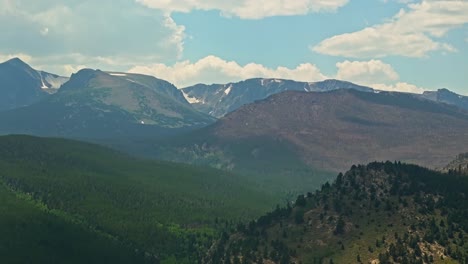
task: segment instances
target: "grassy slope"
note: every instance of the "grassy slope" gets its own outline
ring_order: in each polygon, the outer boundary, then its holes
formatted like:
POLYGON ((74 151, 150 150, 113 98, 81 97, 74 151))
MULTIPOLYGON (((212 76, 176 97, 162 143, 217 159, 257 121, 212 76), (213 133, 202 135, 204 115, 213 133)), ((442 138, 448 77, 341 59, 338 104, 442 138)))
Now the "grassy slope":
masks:
POLYGON ((11 188, 17 191, 31 194, 34 199, 42 202, 52 209, 61 210, 87 222, 96 229, 111 235, 157 256, 175 255, 179 257, 184 257, 208 245, 189 242, 190 238, 207 242, 207 238, 200 237, 200 233, 213 234, 205 227, 211 227, 215 218, 233 220, 253 217, 270 208, 272 201, 266 196, 253 190, 246 184, 241 183, 231 175, 220 171, 209 169, 198 169, 185 165, 136 159, 108 149, 85 143, 59 139, 42 139, 24 136, 10 136, 0 138, 0 178, 11 188), (193 230, 185 227, 199 227, 193 230))

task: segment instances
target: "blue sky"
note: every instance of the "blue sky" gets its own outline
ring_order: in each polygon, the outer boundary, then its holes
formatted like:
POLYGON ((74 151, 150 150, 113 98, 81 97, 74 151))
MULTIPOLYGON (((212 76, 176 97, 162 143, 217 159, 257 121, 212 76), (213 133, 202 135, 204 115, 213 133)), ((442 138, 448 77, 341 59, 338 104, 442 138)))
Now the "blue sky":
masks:
POLYGON ((337 78, 375 87, 379 89, 418 92, 446 87, 459 93, 468 95, 468 0, 374 0, 370 1, 354 0, 228 0, 224 1, 210 0, 66 0, 0 0, 0 32, 0 60, 18 56, 36 68, 64 75, 69 75, 84 67, 145 73, 170 81, 180 87, 201 83, 222 83, 256 77, 284 78, 305 81, 317 81, 329 78, 337 78))

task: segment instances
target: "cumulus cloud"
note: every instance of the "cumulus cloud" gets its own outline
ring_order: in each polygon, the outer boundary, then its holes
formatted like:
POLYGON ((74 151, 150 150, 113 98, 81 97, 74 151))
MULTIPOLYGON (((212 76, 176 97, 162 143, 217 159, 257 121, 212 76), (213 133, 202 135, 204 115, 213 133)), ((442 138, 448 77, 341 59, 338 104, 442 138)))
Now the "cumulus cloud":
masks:
POLYGON ((353 82, 372 87, 378 90, 418 93, 422 93, 425 89, 412 84, 400 81, 400 76, 390 64, 385 63, 380 60, 360 61, 347 61, 340 62, 336 64, 337 70, 336 78, 353 82))
POLYGON ((374 89, 388 91, 396 91, 401 92, 416 93, 420 94, 427 90, 427 89, 411 84, 409 84, 405 82, 397 82, 399 83, 389 85, 383 84, 373 84, 371 85, 374 89))
POLYGON ((270 68, 260 64, 252 63, 241 65, 234 61, 227 61, 215 56, 208 56, 193 63, 189 61, 178 62, 171 66, 163 64, 155 64, 148 66, 136 66, 130 69, 129 72, 148 74, 153 75, 159 78, 167 80, 179 87, 183 87, 199 83, 224 83, 238 81, 245 79, 257 77, 279 78, 290 79, 301 81, 315 81, 322 80, 326 78, 315 65, 308 63, 301 64, 295 68, 280 67, 274 68, 270 68))
POLYGON ((88 66, 84 65, 74 65, 67 64, 63 65, 58 65, 59 69, 60 70, 64 73, 63 76, 67 76, 67 77, 72 75, 72 74, 77 72, 82 69, 89 68, 88 66))
POLYGON ((369 27, 359 31, 334 36, 324 40, 320 43, 312 48, 313 51, 324 54, 336 56, 342 56, 356 58, 376 58, 394 55, 410 57, 425 57, 429 52, 436 51, 454 52, 456 49, 448 43, 444 43, 440 38, 444 37, 449 31, 468 23, 468 2, 460 0, 448 0, 444 1, 434 0, 424 0, 419 3, 408 4, 408 9, 401 9, 399 13, 385 23, 369 27))
POLYGON ((337 74, 337 78, 354 82, 369 84, 380 82, 386 83, 395 81, 399 79, 399 74, 395 71, 391 65, 385 63, 380 60, 360 61, 347 61, 337 63, 336 66, 338 70, 337 74))
POLYGON ((135 1, 149 7, 162 10, 169 13, 174 12, 189 12, 193 10, 219 10, 225 16, 234 16, 245 19, 258 19, 266 17, 277 16, 302 15, 314 12, 329 11, 334 11, 347 4, 348 0, 296 0, 292 1, 276 0, 271 0, 267 1, 261 0, 228 0, 224 1, 214 0, 167 0, 163 1, 157 0, 137 0, 135 1))
MULTIPOLYGON (((322 73, 320 69, 314 64, 308 63, 301 64, 294 68, 280 67, 270 68, 260 64, 252 63, 241 65, 234 61, 227 61, 215 56, 208 56, 195 62, 185 61, 176 63, 171 66, 163 64, 144 65, 132 67, 128 72, 146 74, 155 76, 169 81, 181 88, 200 83, 223 83, 234 82, 255 77, 290 79, 307 82, 319 81, 330 78, 322 73)), ((424 89, 412 84, 401 82, 398 74, 391 65, 385 63, 379 60, 371 60, 369 61, 345 61, 336 64, 337 68, 337 72, 334 78, 350 81, 360 84, 369 86, 379 90, 410 92, 421 93, 424 89)))

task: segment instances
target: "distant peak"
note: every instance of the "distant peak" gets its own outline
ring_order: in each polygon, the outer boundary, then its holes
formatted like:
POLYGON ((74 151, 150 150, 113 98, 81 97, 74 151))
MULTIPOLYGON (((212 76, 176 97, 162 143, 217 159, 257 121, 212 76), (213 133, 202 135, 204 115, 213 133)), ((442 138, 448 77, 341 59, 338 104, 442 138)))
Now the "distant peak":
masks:
POLYGON ((26 67, 30 68, 30 66, 22 60, 20 58, 16 57, 14 58, 13 58, 3 63, 3 64, 10 65, 17 67, 26 67))
POLYGON ((11 63, 23 63, 25 62, 20 59, 21 58, 16 57, 11 59, 10 59, 6 62, 11 63))
POLYGON ((97 70, 89 68, 85 68, 81 69, 77 72, 74 74, 82 74, 93 73, 100 72, 100 70, 97 70))
POLYGON ((64 84, 61 88, 61 90, 78 89, 88 87, 90 81, 95 78, 101 74, 108 74, 98 70, 91 69, 87 68, 84 68, 86 69, 82 69, 75 73, 71 75, 69 81, 64 84))
POLYGON ((74 74, 72 74, 71 78, 84 79, 91 79, 101 75, 111 75, 107 73, 97 69, 95 69, 85 68, 80 70, 74 74))
POLYGON ((446 88, 440 88, 442 89, 438 89, 437 91, 443 93, 453 93, 453 92, 446 88))

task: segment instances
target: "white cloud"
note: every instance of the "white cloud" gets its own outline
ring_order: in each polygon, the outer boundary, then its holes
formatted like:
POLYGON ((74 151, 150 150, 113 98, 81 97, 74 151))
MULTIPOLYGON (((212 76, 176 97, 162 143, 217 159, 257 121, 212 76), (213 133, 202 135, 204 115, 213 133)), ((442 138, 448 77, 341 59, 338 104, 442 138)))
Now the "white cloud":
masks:
MULTIPOLYGON (((301 64, 295 68, 288 68, 284 67, 270 68, 260 64, 252 63, 244 65, 240 65, 236 62, 232 61, 227 61, 215 56, 208 56, 194 63, 187 61, 179 62, 171 66, 163 64, 155 64, 147 66, 136 66, 131 68, 129 72, 146 74, 170 81, 180 88, 200 83, 223 83, 234 82, 250 78, 262 77, 267 78, 280 78, 306 82, 319 81, 329 78, 322 73, 316 65, 308 63, 301 64)), ((385 63, 379 60, 371 60, 369 61, 346 61, 337 63, 337 73, 335 78, 350 81, 382 90, 421 93, 424 89, 412 84, 401 82, 398 74, 391 65, 385 63)))
POLYGON ((295 0, 291 1, 279 0, 271 0, 267 1, 261 0, 226 0, 224 1, 214 0, 137 0, 135 1, 151 8, 163 10, 169 13, 174 12, 189 12, 193 10, 219 10, 224 16, 234 16, 245 19, 258 19, 266 17, 277 16, 302 15, 314 12, 329 11, 334 11, 347 4, 349 0, 295 0))
POLYGON ((326 79, 326 78, 315 65, 308 63, 301 64, 295 68, 288 68, 284 67, 270 68, 260 64, 252 63, 244 65, 240 65, 236 62, 232 61, 227 61, 215 56, 208 56, 194 63, 187 61, 179 62, 171 66, 163 64, 155 64, 148 66, 136 66, 130 69, 129 72, 148 74, 153 75, 159 78, 167 80, 179 87, 183 87, 200 83, 224 83, 238 81, 245 79, 259 77, 293 79, 299 81, 316 81, 326 79))
POLYGON ((64 77, 65 76, 70 76, 74 73, 78 72, 80 70, 86 68, 90 68, 85 65, 74 65, 66 64, 64 65, 60 65, 64 77))
POLYGON ((416 93, 420 94, 427 90, 427 89, 419 87, 415 85, 406 83, 407 82, 397 82, 399 83, 389 85, 383 84, 374 84, 370 85, 375 89, 389 91, 396 91, 401 92, 416 93))
POLYGON ((181 58, 184 48, 184 40, 186 36, 185 31, 185 27, 181 25, 177 25, 170 15, 165 15, 164 24, 164 26, 172 31, 174 33, 170 37, 167 42, 163 43, 166 45, 170 48, 170 46, 175 46, 176 48, 177 54, 177 58, 181 58))
POLYGON ((361 61, 347 61, 337 63, 336 66, 338 70, 335 78, 362 84, 379 90, 393 91, 417 93, 422 93, 425 89, 405 82, 401 82, 399 75, 392 66, 379 60, 361 61))
POLYGON ((379 60, 361 61, 347 61, 336 63, 338 70, 336 77, 340 79, 361 83, 370 84, 378 82, 386 83, 395 81, 399 80, 399 76, 392 66, 383 62, 379 60))
POLYGON ((360 31, 334 36, 323 41, 312 48, 313 51, 324 54, 336 56, 341 56, 357 58, 373 58, 394 55, 410 57, 425 57, 429 52, 436 51, 440 51, 453 52, 457 50, 454 47, 438 39, 443 37, 451 30, 468 23, 468 2, 459 0, 448 0, 444 1, 432 0, 424 0, 419 3, 408 5, 408 10, 403 9, 389 21, 385 23, 366 28, 360 31))

